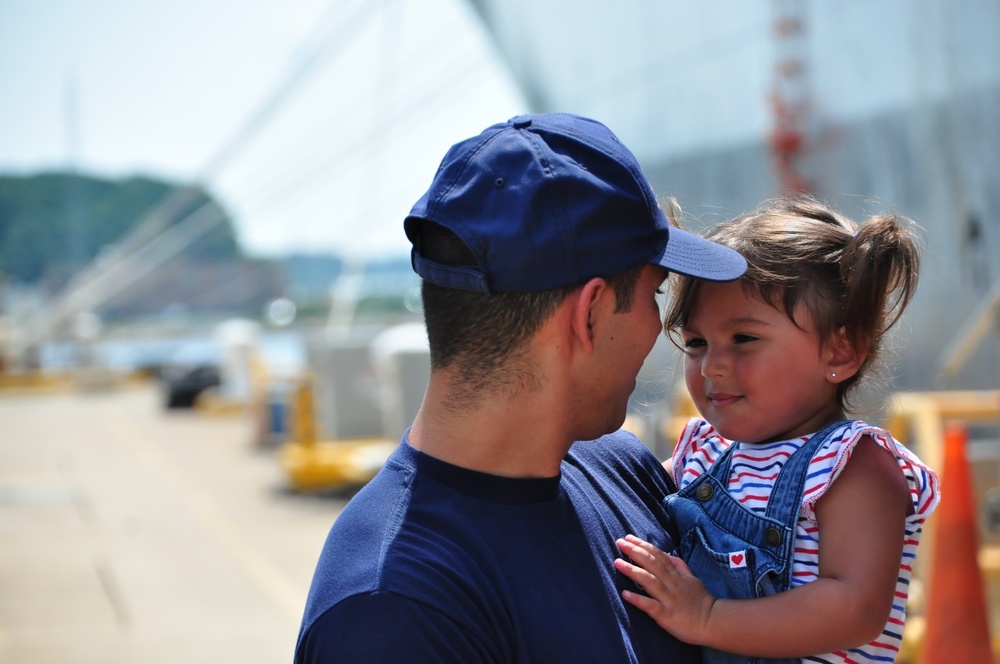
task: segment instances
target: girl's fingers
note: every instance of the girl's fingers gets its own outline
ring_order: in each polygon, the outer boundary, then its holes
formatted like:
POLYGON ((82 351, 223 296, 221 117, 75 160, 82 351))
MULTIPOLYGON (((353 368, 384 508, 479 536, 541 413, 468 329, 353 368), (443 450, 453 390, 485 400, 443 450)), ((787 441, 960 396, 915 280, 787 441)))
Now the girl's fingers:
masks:
POLYGON ((669 575, 675 573, 675 568, 670 556, 651 544, 633 536, 629 535, 624 539, 618 539, 616 543, 620 551, 631 559, 634 564, 657 575, 669 575))
POLYGON ((629 603, 650 615, 655 615, 660 608, 660 604, 655 600, 644 595, 625 590, 622 593, 622 597, 629 603))
POLYGON ((645 550, 655 557, 657 554, 664 555, 662 551, 654 545, 634 535, 629 534, 623 539, 645 550))
POLYGON ((646 570, 627 561, 619 558, 614 561, 615 569, 648 592, 650 586, 654 585, 656 581, 656 577, 646 570))
POLYGON ((662 629, 668 629, 669 626, 664 616, 668 606, 664 603, 663 585, 650 573, 621 559, 615 559, 615 565, 617 570, 635 583, 642 592, 622 590, 621 596, 627 602, 650 616, 662 629))
POLYGON ((681 558, 668 554, 667 558, 675 571, 682 575, 693 575, 688 566, 681 558))
MULTIPOLYGON (((677 592, 675 586, 680 577, 673 572, 666 574, 652 572, 640 566, 619 558, 614 561, 615 569, 631 581, 657 604, 672 604, 675 600, 677 592)), ((649 610, 648 606, 644 610, 649 610)))

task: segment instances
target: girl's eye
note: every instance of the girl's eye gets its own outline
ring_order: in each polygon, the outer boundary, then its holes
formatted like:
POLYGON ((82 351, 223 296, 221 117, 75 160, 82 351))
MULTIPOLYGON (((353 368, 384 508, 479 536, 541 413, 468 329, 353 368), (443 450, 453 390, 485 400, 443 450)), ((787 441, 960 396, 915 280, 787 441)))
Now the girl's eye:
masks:
POLYGON ((692 350, 703 347, 707 344, 703 338, 692 337, 684 341, 684 348, 687 350, 692 350))
POLYGON ((738 344, 752 342, 757 340, 758 338, 752 335, 744 334, 735 334, 734 337, 734 342, 738 344))

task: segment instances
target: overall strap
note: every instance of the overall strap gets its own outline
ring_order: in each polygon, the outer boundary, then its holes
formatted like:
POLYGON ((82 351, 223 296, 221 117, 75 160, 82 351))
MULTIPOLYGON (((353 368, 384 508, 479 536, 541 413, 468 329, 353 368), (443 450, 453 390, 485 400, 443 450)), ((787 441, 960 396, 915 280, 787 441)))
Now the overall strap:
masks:
POLYGON ((832 423, 816 433, 790 456, 782 467, 772 489, 765 514, 783 522, 794 528, 801 508, 802 498, 810 464, 817 451, 834 437, 834 435, 849 422, 845 420, 832 423))
POLYGON ((725 447, 726 448, 709 468, 704 475, 711 476, 719 482, 725 487, 728 487, 731 461, 734 450, 738 445, 734 442, 725 447))

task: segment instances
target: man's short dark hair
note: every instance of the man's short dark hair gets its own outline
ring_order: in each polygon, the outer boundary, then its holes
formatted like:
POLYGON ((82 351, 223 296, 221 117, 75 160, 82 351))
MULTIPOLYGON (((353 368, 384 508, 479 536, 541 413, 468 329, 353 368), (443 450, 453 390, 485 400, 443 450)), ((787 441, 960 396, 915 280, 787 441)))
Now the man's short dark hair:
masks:
MULTIPOLYGON (((569 295, 581 286, 576 284, 558 289, 534 292, 511 292, 485 293, 448 288, 424 281, 422 285, 423 308, 429 341, 431 368, 437 370, 455 364, 460 367, 463 380, 470 389, 486 386, 569 295)), ((462 240, 450 231, 432 222, 424 221, 419 228, 421 253, 430 260, 451 266, 475 266, 475 259, 462 240)), ((607 278, 615 293, 617 311, 629 311, 631 307, 642 264, 622 274, 607 278)))

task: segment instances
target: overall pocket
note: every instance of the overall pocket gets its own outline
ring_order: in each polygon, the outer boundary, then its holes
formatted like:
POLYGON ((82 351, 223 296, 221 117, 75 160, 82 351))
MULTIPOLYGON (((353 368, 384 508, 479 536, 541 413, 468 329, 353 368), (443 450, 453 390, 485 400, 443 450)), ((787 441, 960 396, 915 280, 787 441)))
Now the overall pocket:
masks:
POLYGON ((711 539, 702 527, 696 525, 687 532, 679 548, 681 556, 688 564, 693 574, 698 577, 712 595, 719 598, 746 599, 754 597, 753 591, 756 575, 756 555, 753 547, 740 539, 728 535, 711 539))

